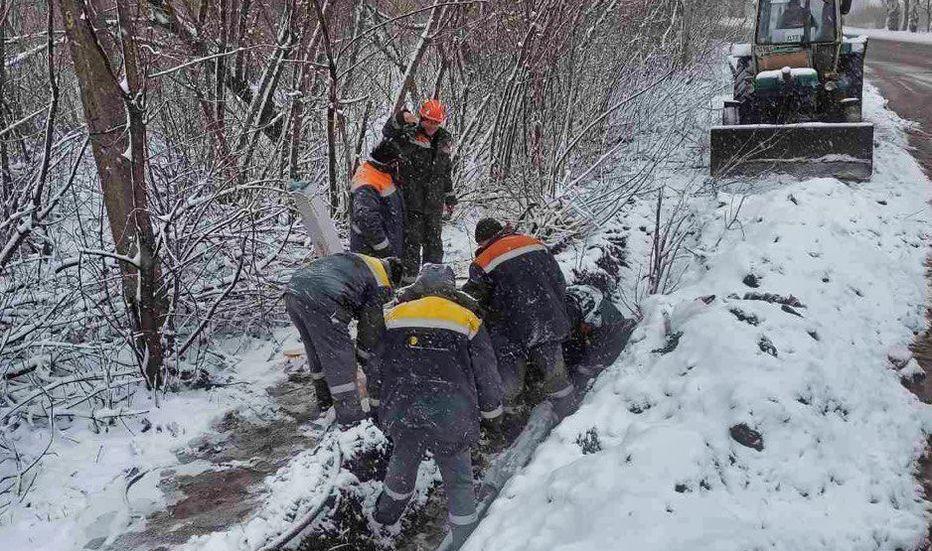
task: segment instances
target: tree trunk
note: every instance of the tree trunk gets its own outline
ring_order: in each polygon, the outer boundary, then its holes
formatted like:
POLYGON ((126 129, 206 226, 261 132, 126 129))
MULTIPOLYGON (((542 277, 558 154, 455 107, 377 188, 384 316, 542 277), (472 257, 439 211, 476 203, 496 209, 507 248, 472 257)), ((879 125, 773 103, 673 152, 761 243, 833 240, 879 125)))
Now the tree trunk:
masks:
POLYGON ((435 0, 434 4, 431 10, 425 26, 407 66, 403 77, 401 86, 395 99, 391 112, 393 114, 398 112, 404 106, 404 102, 408 91, 413 85, 420 62, 431 41, 431 33, 437 22, 443 19, 446 7, 438 9, 439 0, 435 0))
MULTIPOLYGON (((6 100, 5 93, 7 77, 6 72, 6 55, 5 50, 7 17, 9 6, 6 0, 0 0, 0 60, 4 60, 0 65, 0 127, 6 127, 7 118, 4 106, 6 100)), ((10 205, 13 190, 9 166, 9 154, 6 139, 0 139, 0 206, 0 214, 5 218, 13 213, 6 210, 10 205)))
POLYGON ((887 14, 886 26, 888 30, 898 30, 899 28, 900 15, 899 2, 898 0, 887 0, 886 6, 887 14))
POLYGON ((908 22, 907 27, 909 31, 914 33, 918 31, 920 14, 919 13, 919 0, 915 0, 912 5, 907 15, 908 22))
POLYGON ((905 31, 907 30, 910 18, 911 8, 911 0, 903 0, 903 8, 902 21, 900 29, 905 31))
POLYGON ((104 204, 117 254, 124 259, 120 261, 124 297, 128 307, 138 361, 149 386, 154 389, 161 385, 163 356, 162 327, 165 317, 165 304, 160 292, 161 278, 158 259, 154 250, 154 236, 149 216, 147 190, 145 178, 146 138, 144 104, 136 55, 136 46, 128 0, 117 0, 117 11, 120 30, 119 50, 105 47, 93 25, 99 19, 86 14, 86 3, 81 0, 59 0, 80 91, 82 103, 103 193, 104 204), (123 86, 114 72, 111 61, 121 54, 124 75, 123 86))
POLYGON ((331 216, 336 217, 339 210, 340 188, 336 172, 337 161, 336 154, 337 111, 339 110, 338 85, 338 79, 336 63, 333 53, 331 39, 325 15, 318 0, 312 0, 317 15, 323 40, 324 50, 326 55, 329 79, 328 90, 328 104, 326 114, 328 157, 328 175, 329 195, 331 210, 331 216))

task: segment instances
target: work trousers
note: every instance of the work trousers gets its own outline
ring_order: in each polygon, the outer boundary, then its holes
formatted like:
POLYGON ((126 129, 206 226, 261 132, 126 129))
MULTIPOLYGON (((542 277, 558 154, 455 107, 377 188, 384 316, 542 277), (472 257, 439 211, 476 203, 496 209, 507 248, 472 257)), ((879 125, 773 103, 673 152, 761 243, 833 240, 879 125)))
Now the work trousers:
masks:
POLYGON ((437 208, 424 213, 411 210, 407 211, 405 227, 405 237, 403 261, 405 270, 404 277, 406 282, 413 282, 419 272, 422 263, 432 263, 441 264, 443 260, 442 227, 442 205, 437 208))
MULTIPOLYGON (((428 446, 422 431, 406 429, 392 435, 394 448, 389 462, 382 492, 376 503, 374 518, 377 522, 387 525, 393 524, 399 520, 408 501, 414 492, 418 467, 428 446)), ((452 455, 435 454, 434 459, 440 470, 448 502, 448 520, 451 526, 454 545, 452 549, 459 549, 478 523, 469 448, 464 449, 452 455)))
POLYGON ((553 404, 555 410, 561 418, 571 410, 576 399, 573 385, 569 379, 563 355, 562 344, 556 341, 543 343, 525 350, 520 346, 501 338, 493 338, 500 376, 503 382, 505 407, 506 412, 513 413, 525 388, 529 363, 536 367, 543 376, 543 389, 546 396, 553 404))
POLYGON ((357 367, 352 339, 349 332, 347 323, 335 318, 333 313, 327 313, 316 310, 304 300, 290 294, 285 294, 285 306, 290 318, 298 330, 305 348, 308 365, 312 376, 315 380, 326 379, 327 385, 333 398, 337 422, 341 424, 349 424, 362 419, 366 416, 361 407, 356 381, 357 367))

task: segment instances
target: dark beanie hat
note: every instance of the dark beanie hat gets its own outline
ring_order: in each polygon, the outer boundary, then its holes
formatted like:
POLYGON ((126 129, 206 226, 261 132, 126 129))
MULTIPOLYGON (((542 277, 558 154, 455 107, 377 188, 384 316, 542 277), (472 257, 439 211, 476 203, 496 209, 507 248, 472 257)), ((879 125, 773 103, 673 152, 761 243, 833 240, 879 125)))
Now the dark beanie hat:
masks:
POLYGON ((475 230, 474 237, 477 243, 481 243, 493 237, 503 230, 503 225, 497 220, 493 218, 482 218, 477 224, 475 230))
POLYGON ((400 150, 396 144, 392 141, 387 140, 383 140, 371 151, 370 158, 376 162, 385 165, 392 163, 400 157, 400 150))

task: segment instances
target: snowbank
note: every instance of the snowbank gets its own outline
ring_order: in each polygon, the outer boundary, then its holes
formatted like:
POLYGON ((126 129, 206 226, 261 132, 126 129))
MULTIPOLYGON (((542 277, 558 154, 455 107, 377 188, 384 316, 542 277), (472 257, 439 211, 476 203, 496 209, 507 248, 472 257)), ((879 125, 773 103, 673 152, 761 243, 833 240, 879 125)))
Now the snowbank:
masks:
POLYGON ((466 547, 466 551, 636 549, 640 551, 680 549, 915 549, 925 535, 928 516, 913 471, 931 425, 929 410, 903 388, 888 355, 898 357, 924 323, 924 262, 930 220, 930 184, 905 149, 904 123, 885 109, 876 89, 867 87, 866 115, 877 124, 875 178, 863 184, 846 184, 830 178, 796 182, 776 178, 753 186, 729 231, 725 228, 740 200, 735 194, 719 193, 695 207, 704 229, 693 251, 697 258, 677 293, 644 301, 645 319, 622 358, 598 379, 578 412, 564 421, 538 450, 531 464, 510 482, 466 547), (694 298, 716 295, 709 306, 694 298))
POLYGON ((846 35, 850 35, 865 36, 876 39, 902 42, 928 44, 932 45, 932 33, 920 32, 915 33, 907 31, 893 31, 885 29, 873 29, 849 27, 845 27, 844 31, 846 35))

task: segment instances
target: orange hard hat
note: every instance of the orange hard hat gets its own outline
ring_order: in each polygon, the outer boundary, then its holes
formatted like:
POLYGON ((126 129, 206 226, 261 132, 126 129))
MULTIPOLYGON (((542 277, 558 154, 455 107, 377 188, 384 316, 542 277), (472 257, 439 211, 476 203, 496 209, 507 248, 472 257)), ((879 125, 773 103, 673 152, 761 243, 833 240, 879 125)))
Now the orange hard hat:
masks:
POLYGON ((438 99, 430 99, 423 104, 419 111, 419 117, 439 123, 443 123, 446 117, 446 108, 438 99))

